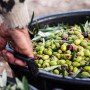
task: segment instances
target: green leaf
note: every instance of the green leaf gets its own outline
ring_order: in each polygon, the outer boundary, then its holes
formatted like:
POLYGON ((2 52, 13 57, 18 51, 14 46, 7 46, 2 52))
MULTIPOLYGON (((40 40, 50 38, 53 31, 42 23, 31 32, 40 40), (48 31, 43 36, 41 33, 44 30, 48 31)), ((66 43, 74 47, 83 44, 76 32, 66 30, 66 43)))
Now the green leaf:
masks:
POLYGON ((41 29, 38 31, 47 32, 52 32, 53 30, 54 29, 50 29, 46 28, 48 29, 41 29))
POLYGON ((41 36, 37 36, 33 38, 32 41, 36 41, 40 40, 41 36))
POLYGON ((44 68, 43 70, 48 71, 52 70, 61 66, 62 65, 55 65, 57 66, 52 66, 44 68))
POLYGON ((63 40, 64 43, 72 44, 74 41, 72 40, 68 40, 70 41, 63 40))
MULTIPOLYGON (((8 85, 5 90, 11 90, 11 85, 8 85)), ((14 88, 14 90, 15 90, 15 89, 14 88)))
POLYGON ((9 84, 6 88, 5 90, 18 90, 16 88, 16 84, 14 85, 9 84))
POLYGON ((5 69, 2 74, 2 76, 0 76, 0 87, 5 87, 7 82, 7 74, 5 69))
POLYGON ((23 90, 29 90, 28 82, 26 78, 24 76, 23 78, 23 90))
POLYGON ((76 55, 75 51, 73 52, 72 53, 72 61, 74 59, 76 55))
POLYGON ((3 85, 4 86, 6 86, 7 80, 7 75, 6 70, 4 70, 2 75, 3 85))
POLYGON ((34 10, 33 12, 30 23, 29 24, 29 28, 30 28, 33 21, 34 15, 34 10))
POLYGON ((82 32, 86 32, 82 24, 80 24, 80 27, 82 32))
POLYGON ((16 77, 17 88, 21 89, 22 90, 23 90, 23 85, 21 81, 17 78, 16 77))
POLYGON ((82 70, 80 68, 77 73, 73 75, 72 74, 72 78, 80 77, 82 75, 80 74, 82 70))
POLYGON ((88 28, 89 24, 88 20, 87 22, 86 20, 85 27, 86 28, 88 28))

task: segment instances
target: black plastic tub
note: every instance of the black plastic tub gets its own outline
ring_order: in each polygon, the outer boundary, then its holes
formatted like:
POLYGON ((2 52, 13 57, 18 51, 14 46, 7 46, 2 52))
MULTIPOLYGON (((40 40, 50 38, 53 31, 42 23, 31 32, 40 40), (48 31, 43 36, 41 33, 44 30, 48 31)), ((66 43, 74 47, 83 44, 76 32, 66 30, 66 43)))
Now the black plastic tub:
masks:
MULTIPOLYGON (((40 73, 35 79, 34 75, 33 77, 27 67, 22 67, 11 65, 10 66, 15 73, 19 78, 22 78, 22 76, 26 76, 30 84, 34 85, 35 86, 40 90, 54 90, 55 88, 65 90, 90 90, 90 79, 81 79, 79 78, 73 79, 69 77, 64 78, 58 75, 52 74, 44 71, 40 72, 40 73)), ((74 11, 62 13, 58 13, 54 14, 41 17, 34 19, 33 23, 32 24, 32 28, 34 28, 35 24, 38 23, 39 27, 39 28, 43 28, 45 25, 54 26, 52 25, 57 25, 59 23, 67 24, 72 25, 76 24, 85 23, 86 20, 88 19, 90 22, 90 11, 88 10, 84 10, 80 11, 74 11)))

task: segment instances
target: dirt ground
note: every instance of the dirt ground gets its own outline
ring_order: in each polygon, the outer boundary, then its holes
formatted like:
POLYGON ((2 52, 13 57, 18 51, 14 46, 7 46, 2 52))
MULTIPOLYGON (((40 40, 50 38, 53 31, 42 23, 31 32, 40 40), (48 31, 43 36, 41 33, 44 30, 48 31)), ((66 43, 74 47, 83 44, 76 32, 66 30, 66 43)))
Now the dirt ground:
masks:
MULTIPOLYGON (((77 10, 90 9, 90 0, 27 0, 28 8, 30 16, 31 16, 33 11, 34 11, 35 15, 35 17, 41 16, 53 13, 60 12, 64 12, 68 11, 77 10)), ((8 76, 12 77, 13 75, 12 76, 12 71, 8 65, 7 62, 4 61, 2 57, 0 57, 0 75, 4 69, 6 69, 8 76)))

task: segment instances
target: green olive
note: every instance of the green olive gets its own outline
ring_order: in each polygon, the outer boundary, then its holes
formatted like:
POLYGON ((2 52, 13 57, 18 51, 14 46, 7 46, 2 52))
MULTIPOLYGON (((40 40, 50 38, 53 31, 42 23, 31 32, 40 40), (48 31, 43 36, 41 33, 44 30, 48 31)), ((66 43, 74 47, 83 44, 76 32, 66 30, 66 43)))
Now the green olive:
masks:
POLYGON ((73 44, 72 43, 73 47, 73 50, 77 52, 78 50, 78 46, 77 46, 73 44))
POLYGON ((37 53, 38 52, 34 51, 34 55, 37 55, 37 53))
POLYGON ((57 63, 58 59, 56 56, 52 56, 54 57, 50 60, 55 61, 56 61, 57 63))
POLYGON ((55 56, 59 59, 61 58, 61 56, 58 52, 55 56))
POLYGON ((63 34, 60 32, 56 35, 61 36, 63 34))
POLYGON ((70 71, 72 71, 74 67, 72 65, 70 66, 69 67, 70 71))
POLYGON ((40 67, 41 69, 41 64, 37 64, 39 69, 40 67))
POLYGON ((55 43, 56 47, 60 47, 60 44, 59 43, 55 43))
POLYGON ((45 49, 44 46, 41 46, 39 50, 42 51, 45 49))
POLYGON ((52 55, 52 51, 50 50, 49 50, 45 53, 50 56, 52 55))
POLYGON ((49 59, 47 60, 42 61, 45 63, 45 62, 49 63, 51 61, 49 59))
POLYGON ((78 52, 77 51, 77 56, 84 56, 84 52, 82 51, 78 52))
POLYGON ((35 60, 36 64, 38 64, 38 61, 40 60, 35 60))
POLYGON ((66 60, 66 64, 70 66, 72 63, 70 60, 66 60))
POLYGON ((78 46, 78 50, 79 52, 83 52, 84 50, 85 49, 81 46, 78 46))
POLYGON ((43 55, 42 58, 44 60, 48 60, 49 59, 49 55, 43 55))
POLYGON ((89 71, 90 71, 90 66, 86 66, 85 65, 84 70, 89 71))
POLYGON ((62 50, 58 50, 58 53, 61 54, 62 52, 62 50))
POLYGON ((90 74, 87 72, 83 71, 81 74, 82 77, 90 77, 90 74))
POLYGON ((48 49, 44 49, 43 53, 44 52, 45 55, 48 51, 48 49))
POLYGON ((57 53, 58 52, 53 52, 53 55, 56 55, 57 53))
POLYGON ((85 60, 88 61, 90 60, 89 57, 86 57, 85 60))
POLYGON ((81 42, 81 40, 79 39, 77 39, 74 41, 75 45, 79 45, 81 42))
POLYGON ((58 65, 62 65, 65 64, 65 60, 59 60, 57 61, 58 65))
POLYGON ((66 54, 71 54, 71 52, 72 51, 68 50, 67 49, 66 54))
POLYGON ((90 39, 90 34, 88 34, 88 38, 90 39))
POLYGON ((65 69, 64 74, 65 77, 66 75, 67 77, 68 73, 65 69))
POLYGON ((82 66, 86 64, 85 61, 81 61, 80 64, 82 66))
POLYGON ((49 42, 48 40, 45 44, 45 47, 49 47, 51 44, 50 40, 49 42))
POLYGON ((86 56, 90 56, 90 51, 86 49, 84 51, 84 55, 86 56))
POLYGON ((87 46, 87 42, 83 40, 82 42, 81 40, 81 46, 87 46))
POLYGON ((43 51, 38 51, 38 54, 42 55, 43 53, 43 51))
POLYGON ((90 45, 86 47, 88 48, 86 49, 90 50, 90 45))
POLYGON ((77 73, 78 72, 78 68, 76 67, 74 67, 73 70, 74 73, 77 73))
POLYGON ((63 44, 61 47, 62 52, 63 51, 66 51, 67 48, 66 45, 63 44))
POLYGON ((38 64, 42 64, 43 62, 43 60, 41 58, 39 61, 38 59, 38 64))
POLYGON ((52 66, 58 65, 57 64, 57 62, 55 61, 51 61, 48 63, 52 66))
POLYGON ((80 62, 82 61, 82 58, 83 57, 79 56, 73 59, 75 60, 73 61, 80 62))
POLYGON ((64 54, 64 59, 69 59, 69 61, 72 57, 72 55, 68 54, 64 54))
POLYGON ((35 50, 38 51, 40 50, 40 47, 36 47, 35 50))
POLYGON ((56 70, 53 70, 54 75, 55 74, 59 74, 59 70, 58 69, 54 69, 56 70))
POLYGON ((52 44, 51 47, 52 49, 56 49, 56 45, 54 44, 52 44))
POLYGON ((51 66, 48 64, 50 63, 45 62, 42 64, 42 66, 43 68, 51 66))
POLYGON ((80 63, 76 62, 74 62, 72 63, 74 67, 76 67, 80 66, 80 63))

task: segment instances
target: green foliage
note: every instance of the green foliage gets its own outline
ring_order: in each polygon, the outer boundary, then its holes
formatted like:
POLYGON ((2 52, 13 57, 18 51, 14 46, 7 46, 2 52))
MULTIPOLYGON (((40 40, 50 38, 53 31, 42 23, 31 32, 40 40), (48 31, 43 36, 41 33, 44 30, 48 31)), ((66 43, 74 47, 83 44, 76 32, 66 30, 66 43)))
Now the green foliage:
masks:
POLYGON ((27 80, 24 76, 21 82, 18 78, 14 79, 16 80, 16 83, 14 85, 11 81, 11 83, 9 82, 8 86, 7 83, 8 82, 7 79, 7 74, 5 70, 4 70, 1 76, 0 77, 0 90, 30 90, 29 87, 29 85, 27 80))

